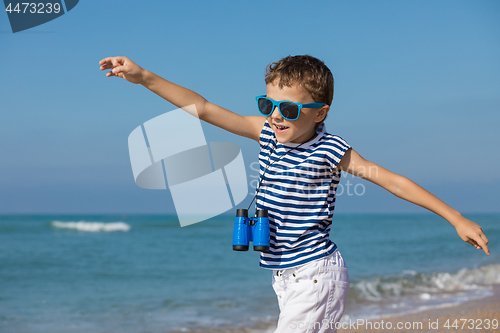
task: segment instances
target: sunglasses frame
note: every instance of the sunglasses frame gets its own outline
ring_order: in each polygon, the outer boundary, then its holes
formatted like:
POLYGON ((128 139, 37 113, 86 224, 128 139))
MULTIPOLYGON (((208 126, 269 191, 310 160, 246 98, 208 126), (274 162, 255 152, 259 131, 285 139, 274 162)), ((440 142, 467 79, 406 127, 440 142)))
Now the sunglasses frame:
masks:
POLYGON ((266 97, 266 95, 261 95, 256 97, 256 99, 258 106, 259 112, 266 117, 271 115, 274 111, 276 107, 277 107, 281 115, 284 119, 292 121, 298 119, 300 115, 300 112, 302 108, 320 108, 324 106, 325 106, 329 105, 325 103, 309 103, 303 104, 291 101, 276 101, 270 98, 266 97), (298 107, 297 117, 293 119, 286 117, 282 114, 280 106, 283 103, 291 103, 297 105, 298 107), (271 113, 266 115, 260 110, 259 103, 259 99, 265 99, 272 102, 273 106, 272 107, 272 111, 271 113))

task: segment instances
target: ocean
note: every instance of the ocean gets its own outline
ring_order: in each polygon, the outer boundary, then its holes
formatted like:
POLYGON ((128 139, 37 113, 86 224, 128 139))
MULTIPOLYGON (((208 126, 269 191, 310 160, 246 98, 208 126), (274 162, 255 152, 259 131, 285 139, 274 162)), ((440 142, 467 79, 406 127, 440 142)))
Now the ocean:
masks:
MULTIPOLYGON (((271 331, 279 315, 277 301, 271 286, 271 272, 259 267, 259 252, 237 252, 232 250, 233 215, 224 215, 181 229, 175 215, 2 215, 0 219, 0 333, 63 333, 114 332, 133 333, 271 331)), ((410 313, 457 304, 490 295, 494 285, 500 284, 500 214, 463 214, 468 218, 480 224, 490 241, 491 256, 487 255, 459 239, 454 228, 443 219, 431 214, 339 214, 334 216, 331 237, 341 252, 349 269, 351 284, 346 312, 343 319, 372 319, 394 314, 410 313)))

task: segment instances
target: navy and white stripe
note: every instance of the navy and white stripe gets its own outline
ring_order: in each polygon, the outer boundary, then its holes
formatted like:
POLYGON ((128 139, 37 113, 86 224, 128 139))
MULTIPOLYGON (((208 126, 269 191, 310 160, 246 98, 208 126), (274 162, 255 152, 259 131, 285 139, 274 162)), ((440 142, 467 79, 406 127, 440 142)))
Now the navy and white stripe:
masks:
POLYGON ((259 139, 260 147, 259 159, 260 167, 260 177, 264 176, 256 201, 257 209, 268 209, 271 239, 269 252, 261 252, 260 265, 265 268, 272 269, 283 269, 298 266, 326 256, 336 251, 336 246, 329 238, 330 231, 335 204, 336 192, 341 176, 340 170, 333 172, 345 153, 350 147, 341 137, 326 133, 325 124, 320 125, 317 130, 318 135, 312 140, 303 144, 288 143, 282 144, 277 142, 274 132, 266 120, 259 139), (264 170, 271 164, 264 175, 264 170))

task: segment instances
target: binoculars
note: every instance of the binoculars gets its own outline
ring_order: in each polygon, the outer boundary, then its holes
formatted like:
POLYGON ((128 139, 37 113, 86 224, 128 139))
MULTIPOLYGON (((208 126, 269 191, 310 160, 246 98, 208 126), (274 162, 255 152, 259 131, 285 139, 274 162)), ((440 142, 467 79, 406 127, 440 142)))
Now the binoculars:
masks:
POLYGON ((256 217, 252 218, 248 218, 248 209, 237 209, 233 234, 233 250, 238 251, 248 251, 249 247, 249 241, 253 242, 254 251, 259 251, 266 252, 269 250, 270 242, 270 230, 267 210, 256 210, 256 217))

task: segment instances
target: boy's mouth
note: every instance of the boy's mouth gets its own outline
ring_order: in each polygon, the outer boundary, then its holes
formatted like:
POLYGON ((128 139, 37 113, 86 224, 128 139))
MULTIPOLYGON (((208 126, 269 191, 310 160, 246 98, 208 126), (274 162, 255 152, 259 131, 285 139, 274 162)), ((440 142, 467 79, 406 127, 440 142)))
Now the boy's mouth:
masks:
POLYGON ((285 132, 289 127, 283 126, 281 125, 273 124, 275 128, 277 134, 281 134, 285 132))

